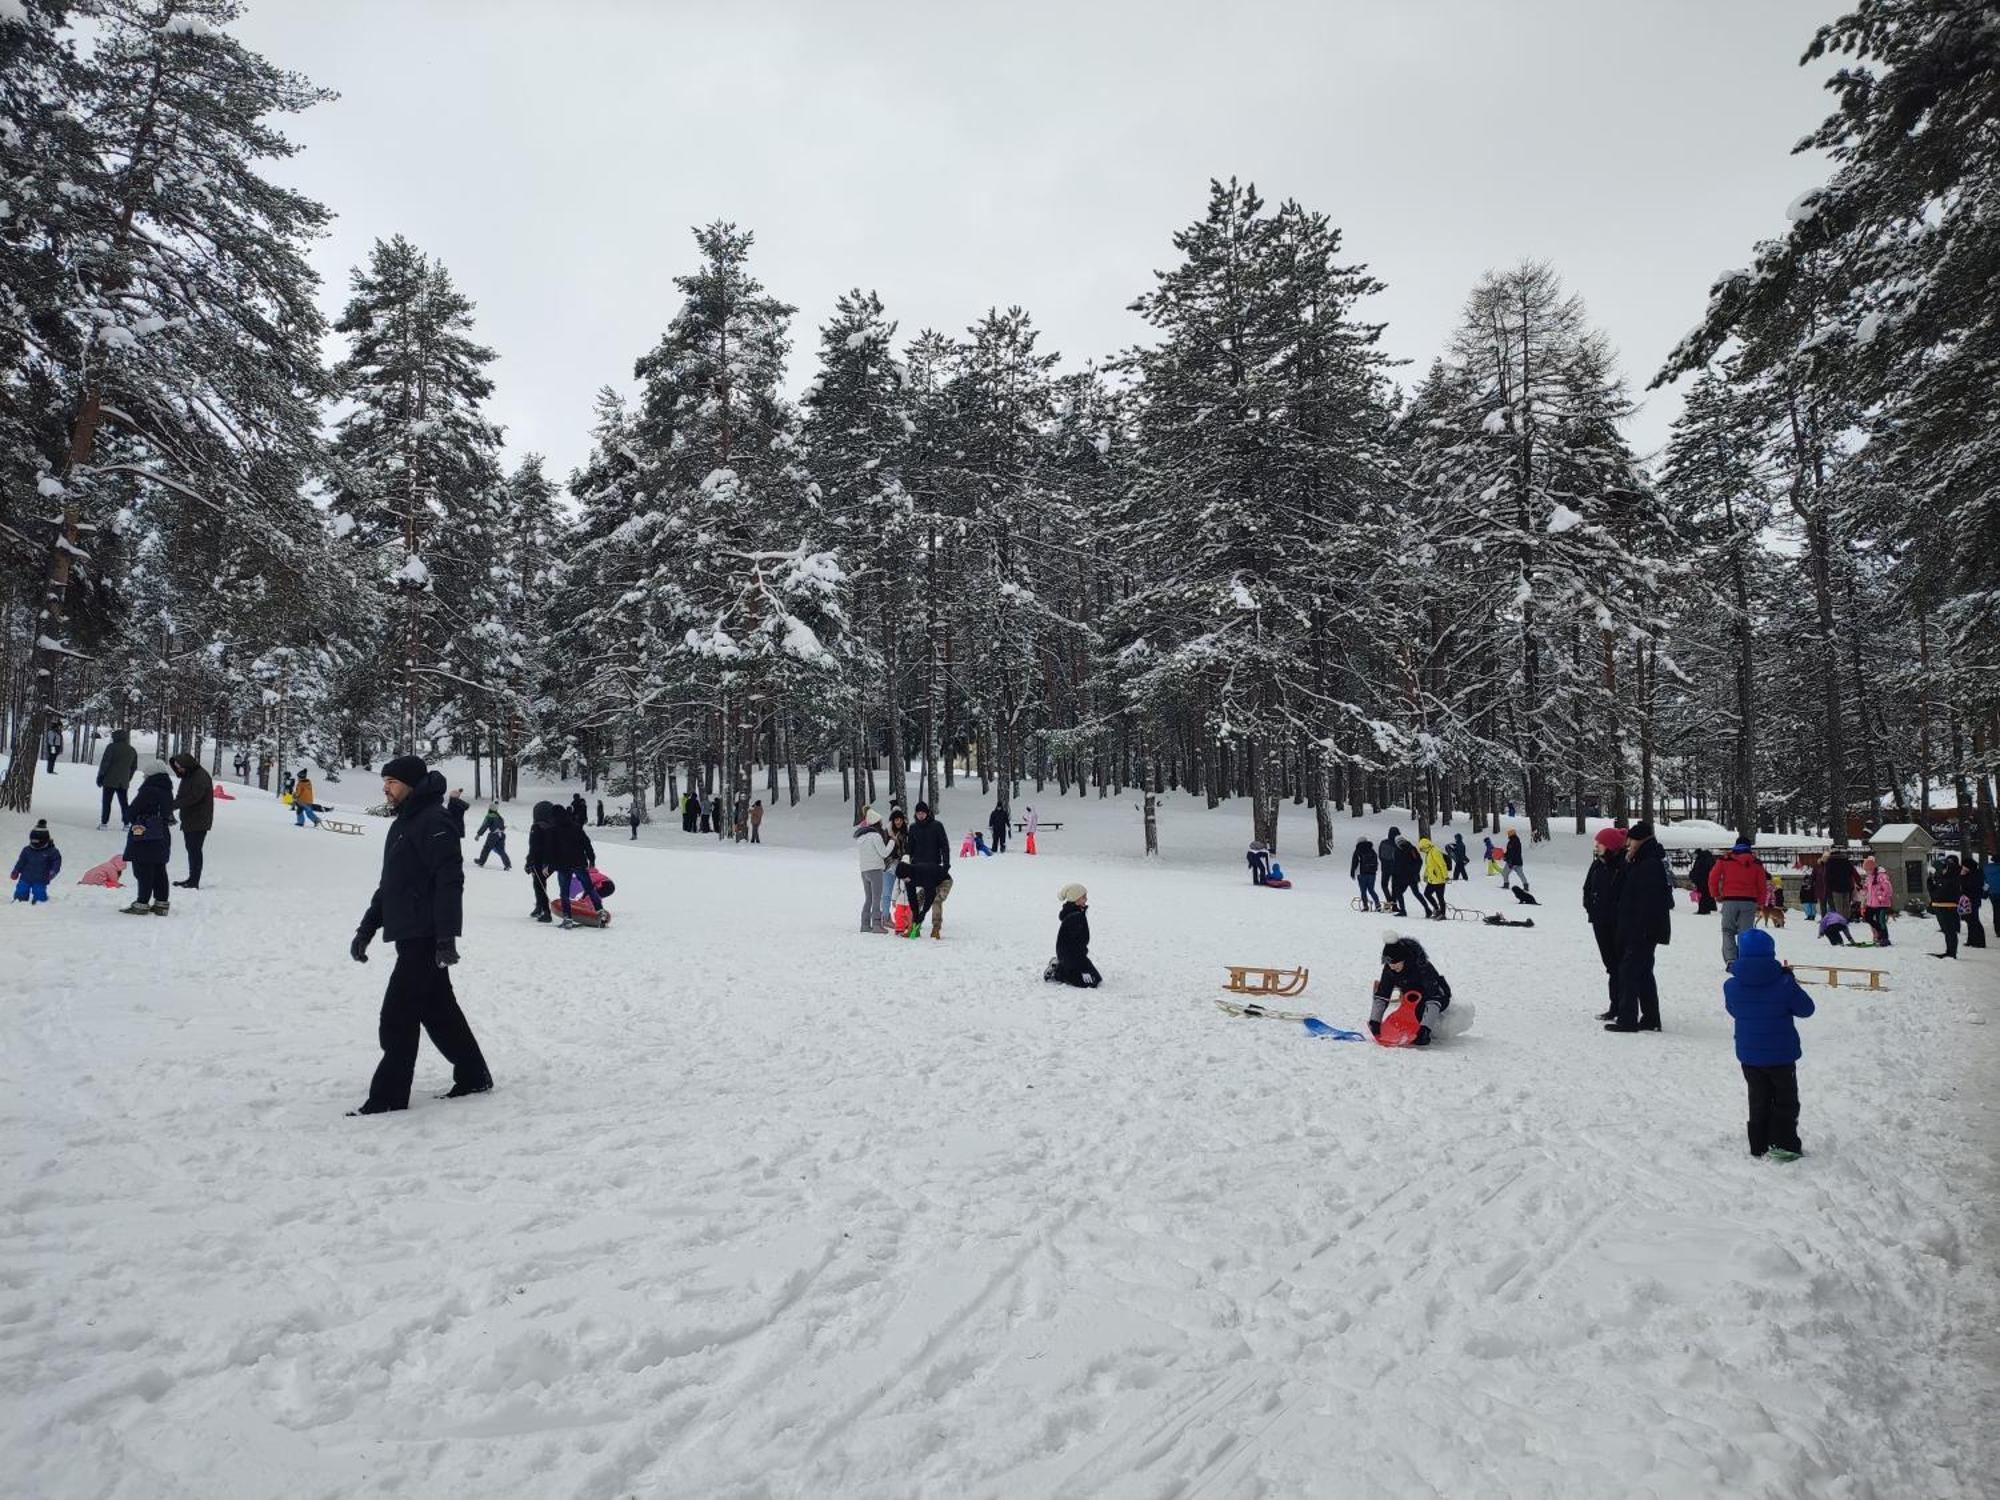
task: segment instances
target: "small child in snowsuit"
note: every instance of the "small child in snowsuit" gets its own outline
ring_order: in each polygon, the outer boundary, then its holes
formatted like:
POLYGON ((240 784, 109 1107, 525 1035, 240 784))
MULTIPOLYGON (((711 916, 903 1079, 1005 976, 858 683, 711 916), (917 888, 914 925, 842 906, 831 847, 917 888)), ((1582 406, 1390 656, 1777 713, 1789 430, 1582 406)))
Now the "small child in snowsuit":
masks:
POLYGON ((1776 960, 1774 943, 1768 932, 1754 928, 1738 937, 1738 954, 1724 988, 1725 1009, 1735 1020, 1735 1047, 1748 1090, 1748 1135, 1750 1155, 1790 1162, 1803 1152, 1798 1133, 1799 1103, 1795 1065, 1803 1053, 1794 1020, 1814 1015, 1814 1002, 1787 967, 1776 960))
POLYGON ((1836 948, 1850 942, 1847 920, 1835 906, 1829 905, 1818 921, 1818 934, 1836 948))
POLYGON ((1410 937, 1392 936, 1382 949, 1383 969, 1374 991, 1368 1027, 1371 1034, 1379 1037, 1383 1020, 1391 1004, 1407 997, 1417 1002, 1419 1027, 1414 1044, 1427 1047, 1432 1041, 1431 1025, 1452 1003, 1449 983, 1436 971, 1421 944, 1410 937))
POLYGON ((1070 884, 1061 889, 1058 896, 1064 903, 1060 911, 1056 956, 1045 969, 1044 980, 1084 988, 1096 988, 1102 983, 1102 976, 1088 957, 1089 929, 1086 911, 1088 903, 1087 889, 1079 884, 1070 884))
POLYGON ((44 905, 48 900, 48 886, 60 872, 62 862, 59 849, 54 845, 44 818, 37 822, 16 861, 10 877, 16 881, 13 901, 44 905))

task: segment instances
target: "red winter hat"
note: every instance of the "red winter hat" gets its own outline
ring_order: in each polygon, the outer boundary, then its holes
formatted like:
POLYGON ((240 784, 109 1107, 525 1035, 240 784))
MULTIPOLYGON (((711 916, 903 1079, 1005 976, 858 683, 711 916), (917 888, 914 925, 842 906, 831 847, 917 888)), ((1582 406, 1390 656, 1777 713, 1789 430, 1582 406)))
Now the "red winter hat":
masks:
POLYGON ((1595 844, 1609 852, 1616 852, 1626 848, 1628 837, 1625 831, 1614 827, 1608 827, 1599 831, 1595 837, 1595 844))

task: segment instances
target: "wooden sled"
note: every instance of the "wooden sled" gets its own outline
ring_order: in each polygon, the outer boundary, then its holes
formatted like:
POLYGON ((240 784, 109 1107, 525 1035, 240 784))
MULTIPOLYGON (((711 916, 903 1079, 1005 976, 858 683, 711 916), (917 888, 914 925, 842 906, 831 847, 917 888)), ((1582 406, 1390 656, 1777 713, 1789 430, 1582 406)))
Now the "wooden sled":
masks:
POLYGON ((321 828, 336 833, 359 836, 363 831, 362 826, 352 822, 323 817, 318 820, 321 828))
MULTIPOLYGON (((1447 915, 1450 920, 1483 922, 1489 914, 1482 910, 1447 905, 1447 915)), ((1369 908, 1360 897, 1350 898, 1350 909, 1365 913, 1372 911, 1385 916, 1395 916, 1385 899, 1378 908, 1369 908)), ((1421 912, 1412 914, 1408 920, 1423 920, 1421 912)))
POLYGON ((1857 966, 1819 964, 1795 964, 1791 965, 1795 975, 1801 970, 1809 969, 1822 972, 1828 977, 1823 981, 1806 979, 1799 975, 1801 984, 1819 985, 1823 983, 1828 987, 1841 988, 1840 977, 1843 973, 1856 976, 1865 975, 1868 981, 1865 986, 1849 985, 1850 988, 1865 988, 1870 991, 1886 992, 1887 986, 1881 982, 1885 976, 1885 971, 1857 966))
POLYGON ((1312 1018, 1308 1013, 1274 1010, 1255 1003, 1238 1003, 1218 997, 1215 1003, 1225 1014, 1237 1017, 1272 1019, 1293 1022, 1302 1022, 1312 1018))
POLYGON ((1258 996, 1292 996, 1305 991, 1309 978, 1309 969, 1284 969, 1232 965, 1228 967, 1229 981, 1222 987, 1229 993, 1258 996))

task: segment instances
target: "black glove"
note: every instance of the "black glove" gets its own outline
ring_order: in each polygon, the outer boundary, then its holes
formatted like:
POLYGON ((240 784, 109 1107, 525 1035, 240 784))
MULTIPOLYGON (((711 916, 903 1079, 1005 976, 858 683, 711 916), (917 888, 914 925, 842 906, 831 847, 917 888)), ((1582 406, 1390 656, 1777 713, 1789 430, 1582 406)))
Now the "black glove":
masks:
POLYGON ((364 963, 368 961, 367 949, 374 936, 372 929, 365 927, 358 929, 350 946, 350 955, 357 962, 364 963))
POLYGON ((455 940, 447 938, 439 941, 436 948, 435 960, 438 967, 447 968, 458 963, 459 957, 455 940))

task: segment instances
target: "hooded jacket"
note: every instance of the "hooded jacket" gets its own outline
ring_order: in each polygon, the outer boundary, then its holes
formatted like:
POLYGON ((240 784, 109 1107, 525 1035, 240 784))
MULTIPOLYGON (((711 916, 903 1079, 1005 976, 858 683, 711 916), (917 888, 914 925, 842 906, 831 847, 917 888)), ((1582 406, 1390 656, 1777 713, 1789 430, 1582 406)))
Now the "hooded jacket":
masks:
POLYGON ((554 819, 561 815, 561 810, 552 802, 542 801, 535 804, 532 812, 524 865, 529 872, 547 871, 553 868, 549 842, 551 829, 554 819))
POLYGON ((378 929, 388 942, 455 940, 461 933, 464 875, 461 825, 455 825, 444 805, 446 786, 442 774, 434 770, 401 803, 384 838, 381 879, 359 929, 371 937, 378 929))
POLYGON ((1509 832, 1505 841, 1504 863, 1517 869, 1523 868, 1523 848, 1517 832, 1509 832))
POLYGON ((1358 841, 1350 862, 1350 875, 1355 877, 1364 876, 1372 879, 1378 870, 1378 854, 1374 845, 1364 839, 1358 841))
POLYGON ((1428 837, 1420 839, 1418 847, 1422 855, 1422 877, 1425 884, 1430 885, 1446 884, 1451 872, 1444 852, 1428 837))
POLYGON ((856 844, 858 869, 865 875, 879 872, 894 859, 894 840, 880 819, 875 817, 871 808, 864 808, 863 819, 855 825, 852 836, 856 844))
POLYGON ((1406 839, 1399 839, 1397 843, 1394 870, 1396 879, 1407 885, 1414 886, 1421 876, 1423 860, 1416 847, 1406 839))
POLYGON ((1874 870, 1863 874, 1861 897, 1864 908, 1892 909, 1894 905, 1893 885, 1887 869, 1878 864, 1874 870))
POLYGON ((1790 971, 1776 960, 1774 943, 1767 930, 1753 929, 1738 938, 1738 956, 1724 985, 1724 1007, 1735 1020, 1735 1049, 1739 1062, 1750 1066, 1780 1066, 1796 1062, 1803 1053, 1794 1020, 1814 1015, 1815 1004, 1790 971))
POLYGON ((168 764, 180 774, 180 782, 173 801, 182 828, 186 833, 206 832, 212 830, 214 818, 214 802, 213 781, 209 772, 190 756, 177 754, 168 764))
POLYGON ((594 849, 582 821, 572 813, 557 809, 548 831, 547 842, 551 868, 557 870, 586 870, 595 863, 594 849))
POLYGON ((1709 875, 1708 893, 1714 900, 1745 900, 1761 904, 1767 889, 1768 877, 1762 865, 1753 854, 1746 850, 1727 853, 1717 858, 1709 875))
POLYGON ((1059 968, 1068 971, 1077 971, 1087 962, 1090 936, 1086 910, 1073 902, 1065 902, 1059 914, 1059 929, 1056 945, 1056 958, 1059 968))
POLYGON ((130 744, 128 732, 124 730, 113 730, 109 743, 101 756, 96 781, 99 788, 124 789, 128 787, 137 769, 138 762, 136 749, 130 744))
POLYGON ((1401 835, 1397 828, 1392 827, 1384 838, 1376 846, 1379 867, 1385 880, 1392 880, 1396 874, 1397 845, 1401 835))
POLYGON ((1647 839, 1634 849, 1628 844, 1626 873, 1617 894, 1616 927, 1620 950, 1667 944, 1670 938, 1672 883, 1665 864, 1664 852, 1656 839, 1647 839))
POLYGON ((128 805, 129 826, 124 856, 128 863, 164 864, 170 860, 172 849, 171 829, 174 794, 171 773, 163 767, 148 774, 128 805))
POLYGON ((46 886, 59 874, 62 862, 60 853, 46 829, 38 827, 31 833, 29 843, 23 847, 9 878, 26 882, 30 885, 46 886))

